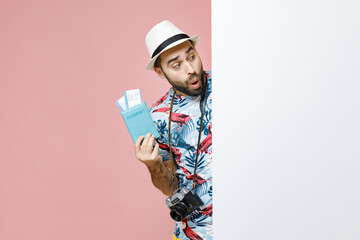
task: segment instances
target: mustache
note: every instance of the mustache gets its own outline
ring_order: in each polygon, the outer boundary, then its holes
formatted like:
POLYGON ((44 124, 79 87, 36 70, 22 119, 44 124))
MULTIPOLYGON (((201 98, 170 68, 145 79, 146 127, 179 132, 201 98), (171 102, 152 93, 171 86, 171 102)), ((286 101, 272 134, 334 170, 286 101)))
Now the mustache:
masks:
POLYGON ((201 80, 201 75, 197 73, 194 73, 188 77, 187 82, 188 83, 190 83, 194 78, 198 78, 198 80, 201 80))

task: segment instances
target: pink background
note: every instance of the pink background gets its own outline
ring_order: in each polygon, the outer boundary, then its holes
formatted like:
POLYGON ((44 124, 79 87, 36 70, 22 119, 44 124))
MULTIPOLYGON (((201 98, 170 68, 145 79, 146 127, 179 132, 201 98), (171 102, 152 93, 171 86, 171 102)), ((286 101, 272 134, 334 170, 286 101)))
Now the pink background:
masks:
POLYGON ((205 70, 211 68, 210 28, 210 1, 175 0, 125 1, 85 1, 73 0, 53 1, 37 0, 27 1, 1 0, 0 5, 0 100, 1 107, 0 142, 0 239, 4 240, 111 239, 171 239, 174 226, 164 201, 166 197, 153 187, 146 167, 134 157, 132 142, 115 101, 123 95, 123 90, 141 88, 143 99, 149 105, 161 97, 170 86, 165 80, 161 80, 152 72, 144 69, 149 57, 144 41, 146 33, 155 24, 165 19, 169 19, 190 35, 201 34, 197 49, 202 57, 205 70))

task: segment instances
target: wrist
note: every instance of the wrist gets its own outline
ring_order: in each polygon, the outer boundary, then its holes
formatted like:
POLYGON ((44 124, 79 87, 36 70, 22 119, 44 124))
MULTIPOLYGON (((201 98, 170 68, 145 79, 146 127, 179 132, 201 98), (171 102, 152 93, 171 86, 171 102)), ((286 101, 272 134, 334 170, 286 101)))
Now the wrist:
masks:
POLYGON ((148 168, 150 172, 157 170, 159 170, 163 164, 161 159, 155 159, 157 160, 148 161, 144 162, 147 167, 148 168))

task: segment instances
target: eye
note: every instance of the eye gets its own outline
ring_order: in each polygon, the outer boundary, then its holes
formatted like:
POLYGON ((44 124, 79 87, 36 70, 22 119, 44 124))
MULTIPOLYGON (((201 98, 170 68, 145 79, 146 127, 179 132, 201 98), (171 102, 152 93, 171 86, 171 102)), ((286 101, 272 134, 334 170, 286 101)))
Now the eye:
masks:
POLYGON ((189 60, 191 60, 195 59, 195 55, 191 55, 190 57, 189 55, 189 60))
POLYGON ((175 65, 174 63, 173 68, 176 69, 180 68, 180 64, 178 63, 176 64, 175 65))

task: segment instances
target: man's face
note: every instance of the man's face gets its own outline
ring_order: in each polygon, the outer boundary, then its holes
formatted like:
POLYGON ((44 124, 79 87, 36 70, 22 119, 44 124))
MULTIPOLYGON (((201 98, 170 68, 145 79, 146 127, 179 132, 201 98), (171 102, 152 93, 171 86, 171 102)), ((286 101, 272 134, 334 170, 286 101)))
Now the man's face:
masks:
POLYGON ((172 86, 176 89, 178 94, 182 95, 197 96, 201 94, 204 84, 202 77, 203 68, 201 60, 196 50, 190 42, 189 40, 170 49, 165 51, 160 55, 161 59, 161 69, 154 67, 155 72, 161 77, 167 79, 172 86))

